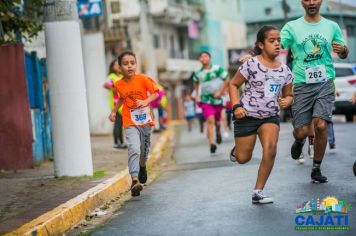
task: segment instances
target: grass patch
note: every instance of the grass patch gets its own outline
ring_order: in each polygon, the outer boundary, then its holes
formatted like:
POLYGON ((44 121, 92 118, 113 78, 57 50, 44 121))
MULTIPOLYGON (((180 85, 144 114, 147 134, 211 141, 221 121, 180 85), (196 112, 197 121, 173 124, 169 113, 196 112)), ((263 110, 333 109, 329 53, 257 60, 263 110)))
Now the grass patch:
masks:
POLYGON ((105 176, 105 171, 101 170, 96 170, 98 171, 94 171, 93 176, 93 178, 101 178, 105 176))

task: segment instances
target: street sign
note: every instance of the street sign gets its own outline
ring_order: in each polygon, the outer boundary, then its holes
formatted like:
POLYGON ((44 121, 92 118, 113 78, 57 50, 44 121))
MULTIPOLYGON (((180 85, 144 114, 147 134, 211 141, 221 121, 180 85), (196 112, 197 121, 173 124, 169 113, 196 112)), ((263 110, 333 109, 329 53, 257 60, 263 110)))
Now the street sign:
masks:
POLYGON ((80 18, 86 18, 91 17, 98 16, 102 15, 103 9, 103 7, 102 0, 78 0, 78 5, 77 3, 78 10, 78 14, 80 18))

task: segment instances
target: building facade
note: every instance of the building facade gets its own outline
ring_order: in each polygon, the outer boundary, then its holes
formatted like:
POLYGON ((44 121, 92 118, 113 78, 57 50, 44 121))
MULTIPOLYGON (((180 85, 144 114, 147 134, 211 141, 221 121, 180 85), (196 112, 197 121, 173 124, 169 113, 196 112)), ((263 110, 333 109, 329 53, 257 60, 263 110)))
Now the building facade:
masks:
POLYGON ((228 51, 232 49, 241 49, 247 47, 246 32, 246 26, 244 22, 244 7, 245 1, 241 0, 203 0, 199 1, 195 1, 201 4, 204 14, 201 24, 201 37, 199 41, 195 42, 199 50, 208 50, 212 55, 213 62, 227 68, 228 66, 228 51))
POLYGON ((193 72, 200 64, 197 58, 198 50, 194 51, 193 42, 194 38, 199 36, 199 23, 201 19, 201 12, 199 4, 195 4, 185 0, 178 1, 166 0, 109 0, 106 4, 108 8, 107 18, 111 25, 119 24, 127 26, 130 43, 130 47, 136 54, 138 58, 138 69, 150 75, 160 82, 167 89, 170 103, 172 108, 170 114, 172 118, 182 118, 181 104, 182 102, 181 98, 184 91, 184 82, 190 78, 193 72), (111 11, 115 8, 115 12, 111 11))
MULTIPOLYGON (((264 25, 271 25, 281 29, 287 21, 294 20, 304 15, 304 10, 301 5, 300 1, 290 0, 285 1, 288 6, 284 6, 282 0, 268 0, 264 1, 254 0, 245 0, 244 3, 245 19, 247 27, 247 44, 252 47, 256 39, 257 31, 264 25)), ((333 21, 337 22, 344 33, 347 44, 350 50, 349 57, 342 62, 356 62, 356 6, 350 5, 338 0, 332 1, 328 0, 324 0, 320 11, 322 16, 333 21)), ((335 57, 335 61, 339 61, 339 59, 335 57)))

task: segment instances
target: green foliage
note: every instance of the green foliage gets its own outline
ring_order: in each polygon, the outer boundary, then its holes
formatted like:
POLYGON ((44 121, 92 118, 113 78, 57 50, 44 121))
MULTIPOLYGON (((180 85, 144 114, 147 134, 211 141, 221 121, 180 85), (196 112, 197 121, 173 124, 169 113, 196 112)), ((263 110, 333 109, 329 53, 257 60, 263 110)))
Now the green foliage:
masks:
POLYGON ((93 175, 94 178, 101 178, 105 176, 105 171, 101 170, 98 170, 94 172, 93 175))
POLYGON ((43 0, 0 0, 0 30, 2 25, 4 37, 0 37, 0 44, 16 42, 18 41, 18 37, 15 35, 21 35, 24 39, 29 41, 38 34, 38 32, 42 30, 43 25, 42 21, 43 11, 44 10, 43 5, 44 5, 43 0))

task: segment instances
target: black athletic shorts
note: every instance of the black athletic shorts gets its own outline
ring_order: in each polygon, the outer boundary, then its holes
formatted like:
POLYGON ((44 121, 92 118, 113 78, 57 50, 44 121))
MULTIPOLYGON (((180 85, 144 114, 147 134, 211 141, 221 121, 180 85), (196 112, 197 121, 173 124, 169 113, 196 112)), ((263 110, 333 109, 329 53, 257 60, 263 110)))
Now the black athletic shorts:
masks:
POLYGON ((243 137, 252 135, 257 133, 258 128, 263 124, 267 123, 271 123, 275 124, 279 126, 280 122, 280 117, 278 116, 274 116, 268 118, 260 119, 252 117, 245 117, 241 119, 235 119, 234 122, 234 136, 237 137, 243 137))

